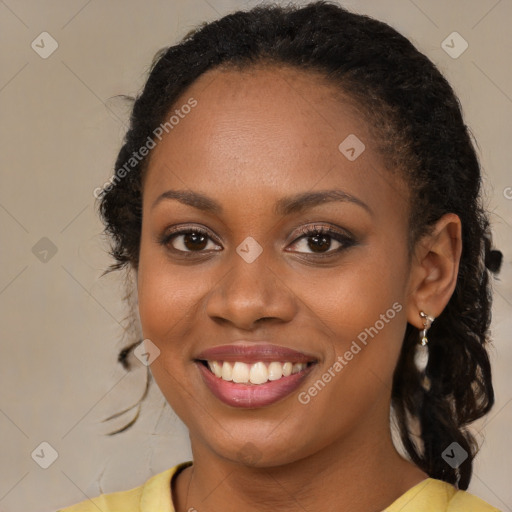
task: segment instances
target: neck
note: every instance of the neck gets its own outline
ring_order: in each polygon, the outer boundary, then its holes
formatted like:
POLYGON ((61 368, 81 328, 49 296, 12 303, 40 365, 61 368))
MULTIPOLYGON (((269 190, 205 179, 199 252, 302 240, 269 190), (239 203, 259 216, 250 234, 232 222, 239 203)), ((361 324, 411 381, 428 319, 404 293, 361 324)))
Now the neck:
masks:
POLYGON ((285 465, 257 468, 244 466, 239 463, 223 459, 206 448, 201 442, 191 439, 194 456, 194 465, 184 470, 173 489, 176 512, 185 512, 191 510, 215 512, 228 512, 242 510, 249 512, 312 510, 349 510, 353 512, 366 512, 370 510, 383 510, 410 488, 429 476, 399 455, 393 444, 388 426, 379 432, 357 429, 353 436, 340 440, 309 456, 285 465))

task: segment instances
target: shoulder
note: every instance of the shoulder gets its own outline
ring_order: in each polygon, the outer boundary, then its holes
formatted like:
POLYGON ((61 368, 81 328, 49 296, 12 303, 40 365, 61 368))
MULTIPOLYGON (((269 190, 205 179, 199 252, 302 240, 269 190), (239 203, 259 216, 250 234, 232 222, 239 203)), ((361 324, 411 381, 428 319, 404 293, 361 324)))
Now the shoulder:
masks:
POLYGON ((451 499, 447 511, 448 512, 501 512, 500 510, 489 504, 480 498, 468 492, 460 490, 457 490, 451 499))
POLYGON ((448 483, 437 479, 429 478, 417 484, 401 496, 386 509, 385 512, 485 512, 502 512, 476 496, 475 496, 466 491, 460 490, 448 483))
POLYGON ((190 462, 184 462, 153 476, 142 485, 129 490, 103 494, 97 497, 83 501, 74 505, 63 509, 60 509, 56 512, 98 512, 99 509, 103 512, 135 512, 157 510, 164 512, 173 512, 174 510, 171 499, 170 488, 170 483, 173 476, 182 469, 192 463, 190 462))

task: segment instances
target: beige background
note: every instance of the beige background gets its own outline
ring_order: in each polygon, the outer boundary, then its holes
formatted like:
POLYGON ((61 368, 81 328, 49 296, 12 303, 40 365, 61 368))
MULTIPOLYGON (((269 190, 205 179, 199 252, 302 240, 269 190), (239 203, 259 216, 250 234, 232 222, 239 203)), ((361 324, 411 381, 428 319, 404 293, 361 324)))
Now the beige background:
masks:
MULTIPOLYGON (((122 283, 119 275, 99 276, 108 263, 92 192, 109 178, 123 134, 127 108, 113 96, 138 92, 154 52, 174 42, 202 20, 212 20, 236 8, 249 7, 258 3, 229 0, 106 1, 94 0, 54 0, 46 1, 0 0, 1 73, 0 77, 1 161, 0 212, 1 255, 0 282, 1 339, 0 378, 0 511, 45 512, 104 492, 132 488, 154 474, 190 457, 186 429, 164 403, 155 386, 133 430, 113 438, 104 435, 110 428, 101 419, 135 402, 144 387, 145 367, 128 374, 116 363, 126 311, 121 303, 122 283), (30 46, 42 31, 50 33, 60 46, 51 56, 44 60, 30 46), (59 454, 49 469, 42 469, 30 456, 42 441, 48 442, 59 454), (43 263, 31 249, 46 236, 58 250, 43 263)), ((434 1, 420 0, 346 1, 342 4, 387 22, 413 40, 444 72, 460 96, 467 121, 478 141, 497 244, 504 253, 503 272, 495 284, 493 364, 497 403, 487 419, 474 425, 475 431, 486 435, 469 490, 503 510, 512 510, 511 465, 512 365, 512 269, 512 176, 510 171, 512 120, 511 30, 512 4, 511 0, 434 1), (441 47, 441 42, 455 30, 470 44, 460 58, 452 59, 441 47)))

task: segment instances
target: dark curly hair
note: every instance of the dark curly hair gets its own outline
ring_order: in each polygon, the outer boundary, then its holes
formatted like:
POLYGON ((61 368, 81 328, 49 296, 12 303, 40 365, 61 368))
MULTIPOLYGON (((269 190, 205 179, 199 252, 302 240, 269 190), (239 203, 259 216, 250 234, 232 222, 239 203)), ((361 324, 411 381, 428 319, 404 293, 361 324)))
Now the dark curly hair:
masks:
MULTIPOLYGON (((404 177, 411 191, 409 252, 443 214, 453 212, 461 218, 463 246, 456 287, 449 302, 430 329, 429 360, 424 375, 413 364, 419 331, 408 323, 393 381, 392 404, 402 443, 412 461, 430 476, 453 484, 464 490, 468 487, 478 446, 467 425, 486 414, 495 403, 487 349, 491 312, 491 292, 490 271, 498 272, 502 253, 493 250, 488 218, 482 205, 480 166, 458 101, 450 85, 430 60, 416 49, 410 41, 386 24, 366 16, 352 13, 332 2, 318 1, 302 7, 269 5, 232 13, 210 23, 205 23, 185 36, 178 44, 162 50, 156 56, 143 90, 134 102, 129 128, 116 162, 116 174, 100 196, 100 212, 112 243, 112 254, 116 262, 110 270, 138 266, 142 210, 142 180, 148 157, 139 159, 128 172, 125 165, 153 136, 155 128, 165 121, 178 99, 197 78, 212 68, 246 69, 257 64, 293 67, 320 74, 351 98, 371 128, 374 139, 388 169, 404 177), (453 442, 457 442, 469 455, 457 469, 443 461, 442 452, 453 442), (431 386, 422 385, 426 376, 431 386)), ((126 358, 134 343, 121 352, 119 360, 128 367, 126 358)))

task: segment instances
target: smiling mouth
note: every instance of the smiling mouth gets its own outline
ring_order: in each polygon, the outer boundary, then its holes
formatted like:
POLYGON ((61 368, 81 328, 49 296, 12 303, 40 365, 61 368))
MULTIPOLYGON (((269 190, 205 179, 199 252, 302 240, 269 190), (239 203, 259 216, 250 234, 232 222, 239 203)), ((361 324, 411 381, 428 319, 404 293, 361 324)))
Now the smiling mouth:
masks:
POLYGON ((303 372, 315 363, 314 361, 305 362, 277 361, 260 361, 253 363, 247 363, 239 361, 197 360, 214 375, 221 380, 241 384, 258 386, 269 382, 278 381, 290 376, 303 372))
POLYGON ((254 343, 240 340, 227 345, 216 346, 205 350, 195 356, 194 361, 198 369, 203 382, 212 394, 223 403, 233 407, 244 408, 256 408, 269 406, 292 394, 308 377, 319 362, 318 358, 314 354, 309 354, 286 347, 266 342, 254 343))

